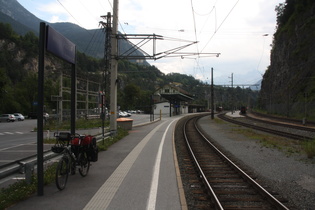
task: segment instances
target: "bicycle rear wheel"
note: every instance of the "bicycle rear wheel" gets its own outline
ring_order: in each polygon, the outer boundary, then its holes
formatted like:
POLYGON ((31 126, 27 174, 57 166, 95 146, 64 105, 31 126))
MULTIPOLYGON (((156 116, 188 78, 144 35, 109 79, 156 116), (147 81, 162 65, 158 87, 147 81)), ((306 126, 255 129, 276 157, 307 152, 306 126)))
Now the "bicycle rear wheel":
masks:
POLYGON ((90 161, 89 160, 86 152, 81 152, 80 154, 79 152, 78 158, 79 172, 82 177, 85 177, 88 173, 90 165, 90 161))
POLYGON ((63 156, 59 161, 59 162, 56 169, 56 185, 59 190, 63 190, 65 188, 67 181, 69 173, 70 168, 69 163, 70 160, 69 159, 67 156, 63 156))

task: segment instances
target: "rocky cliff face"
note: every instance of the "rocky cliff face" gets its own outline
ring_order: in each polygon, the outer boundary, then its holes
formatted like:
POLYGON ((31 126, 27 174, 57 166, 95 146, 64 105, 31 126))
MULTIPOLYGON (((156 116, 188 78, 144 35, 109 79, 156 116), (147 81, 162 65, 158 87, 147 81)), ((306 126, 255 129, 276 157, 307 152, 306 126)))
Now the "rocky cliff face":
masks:
MULTIPOLYGON (((25 71, 31 73, 37 73, 38 71, 38 56, 35 57, 31 56, 27 56, 27 52, 16 44, 16 43, 6 40, 2 39, 2 41, 0 38, 0 52, 4 54, 2 55, 6 55, 7 58, 6 62, 14 63, 18 64, 14 66, 21 69, 19 70, 21 71, 25 71)), ((56 58, 55 57, 46 55, 45 58, 45 68, 46 70, 50 70, 49 72, 50 74, 57 70, 62 68, 62 62, 61 62, 56 58)), ((13 71, 12 69, 9 71, 13 71)))
POLYGON ((279 27, 274 35, 274 39, 273 48, 271 54, 271 63, 263 78, 261 92, 260 96, 261 100, 261 105, 269 111, 270 111, 270 105, 286 104, 287 107, 294 103, 304 101, 306 95, 308 101, 315 101, 315 1, 306 1, 303 3, 295 4, 294 11, 284 26, 279 27))

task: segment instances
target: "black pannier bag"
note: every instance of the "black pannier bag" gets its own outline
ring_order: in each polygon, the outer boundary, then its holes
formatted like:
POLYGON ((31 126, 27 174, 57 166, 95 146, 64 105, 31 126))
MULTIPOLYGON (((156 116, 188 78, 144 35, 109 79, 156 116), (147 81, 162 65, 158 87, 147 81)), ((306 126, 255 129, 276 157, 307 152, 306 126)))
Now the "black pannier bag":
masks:
POLYGON ((80 147, 83 147, 87 154, 89 160, 93 162, 96 162, 98 159, 98 148, 96 142, 96 138, 90 135, 86 135, 88 136, 84 136, 82 140, 79 140, 81 139, 77 137, 72 139, 71 142, 71 149, 73 153, 77 156, 79 153, 80 147))
POLYGON ((93 138, 87 150, 88 157, 90 161, 94 162, 98 161, 98 148, 96 142, 96 138, 93 137, 93 138))

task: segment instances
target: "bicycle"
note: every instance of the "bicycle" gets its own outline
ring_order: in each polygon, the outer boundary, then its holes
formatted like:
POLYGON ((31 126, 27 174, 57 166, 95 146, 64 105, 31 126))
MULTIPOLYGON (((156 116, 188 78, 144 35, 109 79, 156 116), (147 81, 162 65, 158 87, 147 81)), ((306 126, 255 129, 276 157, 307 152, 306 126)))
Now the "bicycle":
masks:
POLYGON ((82 143, 85 137, 84 135, 76 134, 74 136, 67 132, 54 133, 55 138, 56 136, 56 144, 52 147, 52 151, 56 153, 62 153, 62 156, 59 161, 56 170, 55 178, 57 189, 61 190, 65 189, 69 174, 75 175, 77 166, 79 172, 82 177, 85 177, 88 173, 90 165, 90 161, 88 156, 87 149, 82 143))

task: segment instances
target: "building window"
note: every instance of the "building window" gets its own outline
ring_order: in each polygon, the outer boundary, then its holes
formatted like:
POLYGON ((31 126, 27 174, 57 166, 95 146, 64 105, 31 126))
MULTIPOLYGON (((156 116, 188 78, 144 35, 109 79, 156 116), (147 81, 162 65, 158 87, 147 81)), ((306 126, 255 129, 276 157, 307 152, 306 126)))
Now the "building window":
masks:
POLYGON ((165 89, 165 93, 169 93, 169 89, 165 89))

